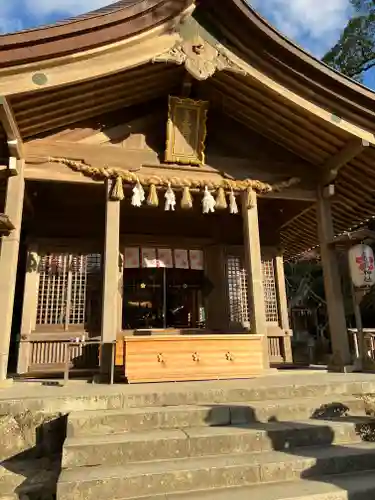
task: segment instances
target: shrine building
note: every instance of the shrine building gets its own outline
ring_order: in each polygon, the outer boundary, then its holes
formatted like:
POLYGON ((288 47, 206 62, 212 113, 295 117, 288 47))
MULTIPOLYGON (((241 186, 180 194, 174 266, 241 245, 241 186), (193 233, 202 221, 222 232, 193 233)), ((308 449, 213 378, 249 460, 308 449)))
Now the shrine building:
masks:
POLYGON ((291 340, 283 262, 319 245, 323 267, 332 347, 339 369, 351 364, 339 268, 335 256, 335 236, 353 228, 374 213, 375 171, 375 93, 329 68, 276 31, 242 0, 122 0, 99 10, 57 24, 0 36, 0 381, 13 374, 60 372, 68 358, 71 370, 97 370, 107 375, 111 363, 109 353, 115 344, 116 371, 128 382, 246 378, 267 373, 270 367, 292 363, 291 340))

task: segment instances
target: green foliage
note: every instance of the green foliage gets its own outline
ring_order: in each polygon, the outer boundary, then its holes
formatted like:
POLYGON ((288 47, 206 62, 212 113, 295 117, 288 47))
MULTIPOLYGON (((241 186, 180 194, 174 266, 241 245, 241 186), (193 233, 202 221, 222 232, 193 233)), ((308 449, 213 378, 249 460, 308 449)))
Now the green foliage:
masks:
POLYGON ((320 303, 324 303, 325 299, 323 279, 321 264, 313 260, 304 260, 294 263, 285 263, 285 272, 287 288, 287 293, 289 301, 289 305, 292 307, 297 306, 309 307, 310 302, 311 303, 316 306, 320 303))
POLYGON ((364 73, 375 66, 375 0, 350 0, 355 10, 355 15, 350 19, 339 40, 333 48, 323 57, 323 61, 335 69, 348 76, 361 81, 364 73))

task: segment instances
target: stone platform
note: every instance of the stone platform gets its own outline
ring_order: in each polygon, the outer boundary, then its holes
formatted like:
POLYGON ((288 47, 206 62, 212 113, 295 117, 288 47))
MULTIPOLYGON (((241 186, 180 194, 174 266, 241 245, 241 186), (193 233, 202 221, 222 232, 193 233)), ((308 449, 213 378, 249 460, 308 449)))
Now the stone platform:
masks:
POLYGON ((42 385, 36 382, 18 383, 0 391, 0 456, 2 463, 0 474, 0 499, 23 498, 30 500, 87 500, 100 498, 107 500, 211 500, 251 498, 255 500, 366 500, 375 496, 375 423, 366 414, 362 394, 375 394, 375 375, 360 374, 330 374, 322 372, 292 370, 257 379, 182 383, 102 386, 72 380, 67 386, 42 385))

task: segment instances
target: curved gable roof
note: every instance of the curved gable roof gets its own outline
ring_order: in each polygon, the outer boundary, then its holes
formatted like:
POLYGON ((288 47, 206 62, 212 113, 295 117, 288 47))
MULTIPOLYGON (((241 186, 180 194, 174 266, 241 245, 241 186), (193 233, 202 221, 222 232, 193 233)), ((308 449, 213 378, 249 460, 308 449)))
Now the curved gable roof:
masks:
MULTIPOLYGON (((328 109, 371 130, 374 130, 375 116, 375 93, 364 86, 348 78, 329 67, 293 43, 280 33, 251 8, 245 0, 197 0, 196 16, 200 22, 209 24, 209 29, 218 33, 218 38, 241 57, 281 83, 328 109)), ((0 68, 8 68, 78 53, 112 44, 151 30, 157 26, 172 21, 193 4, 194 0, 121 0, 100 9, 55 24, 34 29, 0 36, 0 68)))
POLYGON ((18 65, 58 57, 91 49, 120 41, 151 29, 174 18, 192 4, 194 0, 121 0, 103 8, 51 25, 0 36, 0 68, 18 65))
POLYGON ((341 116, 360 124, 371 130, 375 130, 375 93, 366 87, 331 68, 291 41, 279 32, 253 9, 249 5, 245 0, 221 0, 218 7, 216 0, 200 0, 197 14, 202 22, 208 24, 212 30, 217 30, 223 38, 223 43, 228 45, 241 57, 287 87, 329 109, 341 116))

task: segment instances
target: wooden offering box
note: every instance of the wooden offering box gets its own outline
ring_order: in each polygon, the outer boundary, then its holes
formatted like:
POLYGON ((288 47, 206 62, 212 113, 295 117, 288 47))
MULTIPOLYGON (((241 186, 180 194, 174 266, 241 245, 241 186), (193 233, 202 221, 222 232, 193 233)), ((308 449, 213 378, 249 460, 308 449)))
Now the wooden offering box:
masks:
POLYGON ((219 379, 249 378, 261 374, 263 370, 262 349, 262 337, 255 335, 240 335, 223 334, 219 335, 186 335, 124 336, 121 345, 117 346, 116 365, 122 358, 126 378, 129 383, 138 382, 181 381, 219 379))

